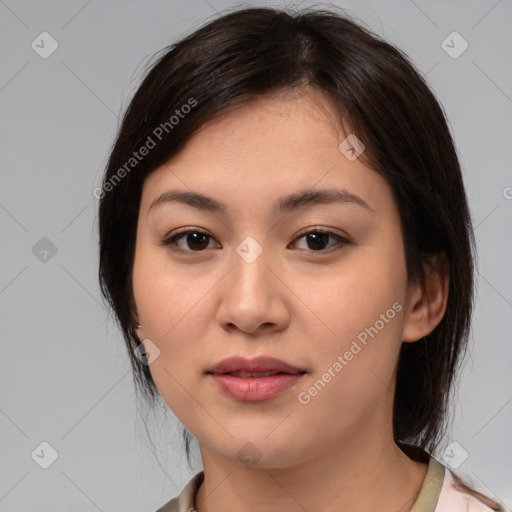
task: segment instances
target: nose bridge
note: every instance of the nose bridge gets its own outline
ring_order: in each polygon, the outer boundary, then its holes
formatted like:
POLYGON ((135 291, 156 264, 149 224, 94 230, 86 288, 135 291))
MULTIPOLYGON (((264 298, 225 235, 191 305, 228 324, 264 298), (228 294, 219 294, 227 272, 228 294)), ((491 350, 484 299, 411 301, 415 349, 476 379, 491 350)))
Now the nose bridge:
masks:
POLYGON ((232 324, 245 331, 252 332, 264 324, 280 325, 288 318, 279 282, 268 268, 272 266, 272 260, 270 251, 265 249, 254 237, 246 237, 235 249, 232 259, 232 269, 229 273, 222 289, 218 314, 218 321, 223 325, 232 324))
POLYGON ((258 242, 254 237, 248 235, 236 248, 232 259, 233 269, 230 286, 231 289, 237 297, 241 306, 245 304, 249 307, 259 304, 259 308, 269 297, 270 287, 269 276, 270 273, 267 267, 270 263, 269 259, 270 253, 268 249, 264 250, 263 245, 258 242))

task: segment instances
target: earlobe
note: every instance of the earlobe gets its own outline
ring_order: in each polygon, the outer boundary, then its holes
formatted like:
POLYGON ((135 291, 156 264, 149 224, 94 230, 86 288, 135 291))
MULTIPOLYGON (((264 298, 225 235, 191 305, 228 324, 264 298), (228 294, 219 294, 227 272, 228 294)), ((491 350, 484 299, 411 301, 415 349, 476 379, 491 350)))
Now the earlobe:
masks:
POLYGON ((441 321, 445 313, 447 305, 449 289, 449 262, 444 252, 431 257, 424 263, 425 283, 425 290, 423 290, 419 282, 411 293, 406 313, 402 338, 403 342, 413 342, 418 340, 431 333, 441 321))
POLYGON ((133 321, 132 328, 141 342, 144 338, 144 336, 142 331, 142 327, 140 323, 140 321, 137 315, 133 318, 133 321))
POLYGON ((139 339, 141 342, 144 338, 144 336, 142 332, 142 328, 141 323, 139 317, 138 311, 135 305, 133 298, 132 299, 132 332, 135 332, 136 335, 139 339))

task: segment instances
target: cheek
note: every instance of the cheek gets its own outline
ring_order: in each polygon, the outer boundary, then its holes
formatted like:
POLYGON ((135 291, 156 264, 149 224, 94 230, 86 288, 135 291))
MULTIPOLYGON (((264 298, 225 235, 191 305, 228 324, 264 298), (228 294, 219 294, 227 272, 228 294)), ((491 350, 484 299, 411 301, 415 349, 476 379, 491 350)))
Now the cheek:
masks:
POLYGON ((188 272, 171 264, 170 260, 164 249, 151 247, 149 243, 142 240, 136 250, 133 273, 133 289, 136 303, 146 337, 152 335, 157 339, 172 337, 179 323, 192 311, 204 292, 203 287, 195 285, 188 272))
POLYGON ((190 273, 170 266, 168 261, 162 261, 161 253, 142 248, 137 248, 133 273, 133 285, 135 300, 144 336, 153 342, 160 352, 149 368, 154 382, 167 405, 174 411, 179 411, 181 420, 183 414, 183 422, 187 427, 187 415, 191 409, 190 395, 186 392, 193 390, 199 374, 203 369, 198 366, 202 353, 201 341, 204 337, 207 321, 212 315, 206 311, 209 303, 205 293, 213 286, 204 278, 198 277, 197 282, 190 276, 190 273))
POLYGON ((321 342, 315 346, 316 370, 315 378, 328 382, 332 393, 326 393, 320 401, 334 400, 343 402, 346 407, 362 407, 361 397, 365 396, 369 399, 377 397, 392 383, 393 373, 402 341, 401 336, 404 320, 406 275, 402 260, 393 252, 385 253, 381 247, 362 252, 335 271, 336 279, 330 278, 324 281, 322 287, 315 287, 309 298, 323 323, 317 329, 323 331, 321 342))
MULTIPOLYGON (((154 382, 161 396, 169 408, 178 416, 180 420, 189 430, 193 429, 197 402, 193 400, 198 380, 203 369, 200 365, 202 353, 199 337, 194 332, 201 318, 195 308, 187 314, 186 309, 179 307, 175 308, 171 314, 165 306, 162 306, 147 314, 147 332, 143 333, 156 344, 160 351, 160 355, 151 363, 149 369, 154 382)), ((156 307, 157 297, 152 302, 156 307)))
POLYGON ((308 301, 313 305, 313 309, 325 325, 326 337, 339 339, 342 345, 376 323, 379 330, 398 333, 396 318, 401 317, 399 310, 405 310, 404 303, 406 280, 405 272, 397 258, 392 256, 387 258, 378 251, 361 253, 332 272, 327 279, 322 280, 321 286, 316 285, 308 296, 308 301))
POLYGON ((179 407, 184 393, 184 389, 190 388, 189 380, 192 374, 191 367, 195 348, 194 337, 190 330, 192 320, 197 313, 193 305, 199 298, 195 299, 195 294, 190 291, 183 293, 185 283, 176 272, 163 271, 157 257, 149 250, 141 247, 136 250, 133 273, 133 291, 144 337, 149 339, 159 349, 159 354, 151 364, 149 369, 156 386, 163 398, 170 407, 179 407))
MULTIPOLYGON (((301 392, 299 409, 305 422, 309 423, 312 429, 322 429, 327 440, 342 432, 349 433, 371 419, 376 409, 385 404, 391 408, 394 372, 401 344, 401 331, 403 324, 403 305, 394 284, 382 280, 370 286, 361 286, 356 293, 341 293, 351 288, 338 286, 333 295, 338 306, 334 306, 329 300, 324 305, 330 309, 324 320, 335 333, 328 332, 314 347, 315 371, 297 392, 301 392), (331 421, 324 422, 327 413, 331 421)), ((352 282, 348 278, 343 282, 348 286, 352 282)), ((361 285, 361 278, 353 280, 361 285)), ((335 291, 334 285, 329 291, 335 291)))

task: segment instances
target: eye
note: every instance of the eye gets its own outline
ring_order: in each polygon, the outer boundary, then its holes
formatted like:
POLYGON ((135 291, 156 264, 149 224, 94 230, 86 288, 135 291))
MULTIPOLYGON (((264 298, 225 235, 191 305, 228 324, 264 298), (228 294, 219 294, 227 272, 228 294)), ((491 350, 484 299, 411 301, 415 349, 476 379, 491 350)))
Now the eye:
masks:
POLYGON ((175 234, 161 242, 162 245, 167 246, 176 246, 180 250, 184 252, 200 252, 208 248, 208 241, 214 239, 205 232, 197 229, 189 229, 175 234), (184 238, 186 244, 192 250, 185 249, 177 244, 184 238))
MULTIPOLYGON (((307 245, 306 250, 309 249, 316 252, 322 251, 323 252, 329 252, 324 250, 329 243, 334 240, 338 241, 334 246, 339 245, 347 245, 352 242, 348 239, 330 231, 317 228, 304 233, 295 240, 305 239, 307 245)), ((329 249, 333 248, 332 244, 329 249)))
MULTIPOLYGON (((215 240, 207 233, 197 229, 188 229, 175 234, 162 241, 160 245, 176 247, 178 251, 187 252, 200 252, 209 248, 209 242, 215 240), (183 240, 188 249, 178 244, 183 240)), ((351 243, 349 239, 330 231, 316 228, 303 233, 295 239, 294 244, 298 240, 305 239, 307 245, 306 250, 318 252, 328 252, 323 249, 331 249, 337 245, 347 245, 351 243), (334 241, 338 243, 331 244, 334 241)))

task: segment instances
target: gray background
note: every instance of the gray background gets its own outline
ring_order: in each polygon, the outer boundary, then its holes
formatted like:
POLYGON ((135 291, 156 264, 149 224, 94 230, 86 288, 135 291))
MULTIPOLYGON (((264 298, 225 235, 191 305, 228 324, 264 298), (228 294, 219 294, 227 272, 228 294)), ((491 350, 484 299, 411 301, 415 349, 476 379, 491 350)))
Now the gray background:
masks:
MULTIPOLYGON (((138 411, 125 348, 113 322, 101 302, 97 280, 96 200, 92 193, 99 181, 124 108, 138 83, 143 63, 157 50, 183 36, 223 9, 237 5, 263 5, 267 2, 235 3, 221 0, 139 1, 30 1, 0 0, 0 136, 1 152, 0 223, 1 229, 0 308, 2 333, 0 423, 0 511, 152 511, 179 492, 187 480, 201 468, 197 452, 193 471, 186 465, 178 427, 171 412, 149 417, 145 410, 138 411), (58 42, 58 49, 44 60, 30 45, 45 30, 58 42), (50 457, 50 449, 41 443, 47 441, 59 456, 46 470, 35 462, 50 457), (146 436, 146 426, 155 443, 156 457, 146 436)), ((456 458, 466 451, 469 456, 457 470, 488 494, 498 496, 512 507, 512 342, 512 273, 510 269, 512 196, 511 152, 512 84, 512 4, 510 0, 463 1, 378 0, 338 2, 380 34, 403 49, 428 80, 447 112, 462 162, 478 243, 480 260, 471 357, 465 367, 454 411, 456 419, 444 446, 457 441, 456 458), (450 57, 440 44, 455 30, 470 44, 459 58, 450 57)))

